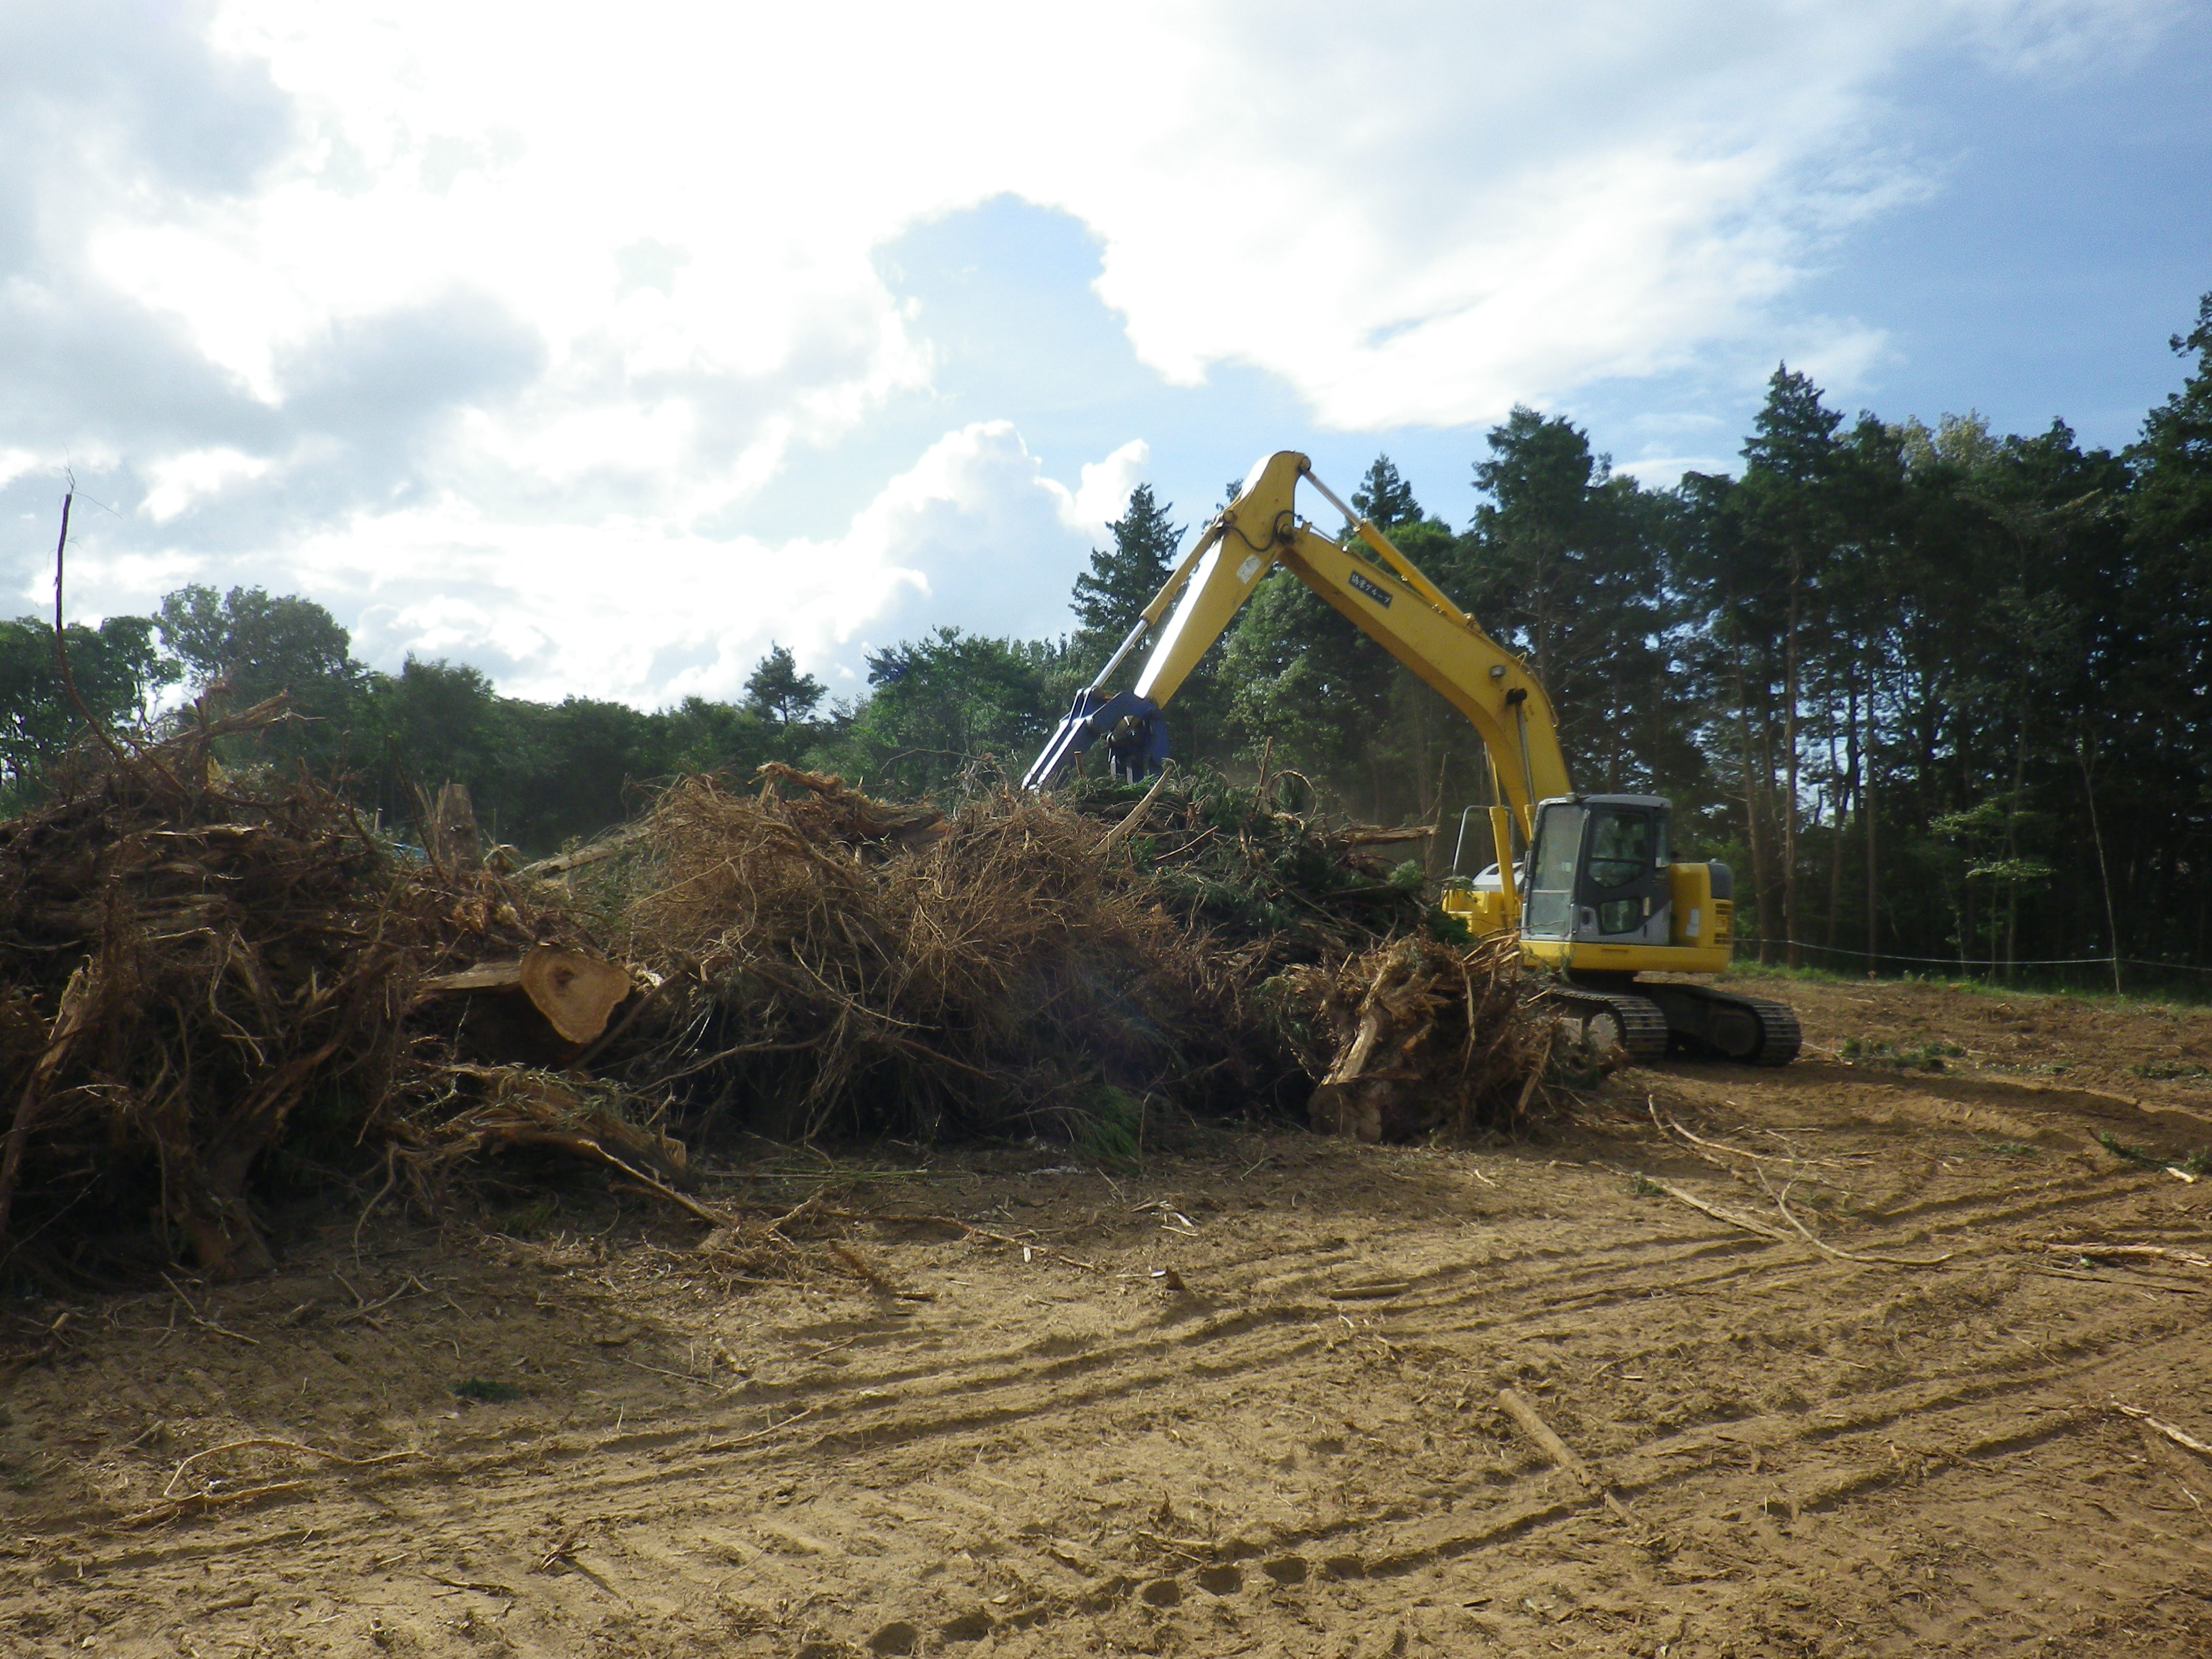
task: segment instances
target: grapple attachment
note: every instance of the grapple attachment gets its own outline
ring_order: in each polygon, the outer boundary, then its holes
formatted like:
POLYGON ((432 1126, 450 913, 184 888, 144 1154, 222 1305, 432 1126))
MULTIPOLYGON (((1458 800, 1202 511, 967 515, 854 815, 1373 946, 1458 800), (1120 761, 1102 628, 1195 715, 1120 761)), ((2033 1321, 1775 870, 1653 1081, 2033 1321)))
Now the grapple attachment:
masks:
POLYGON ((1022 781, 1024 790, 1043 788, 1071 757, 1086 751, 1096 743, 1104 740, 1112 776, 1134 780, 1160 770, 1170 753, 1168 727, 1157 703, 1127 690, 1108 696, 1093 688, 1078 693, 1071 708, 1022 781))

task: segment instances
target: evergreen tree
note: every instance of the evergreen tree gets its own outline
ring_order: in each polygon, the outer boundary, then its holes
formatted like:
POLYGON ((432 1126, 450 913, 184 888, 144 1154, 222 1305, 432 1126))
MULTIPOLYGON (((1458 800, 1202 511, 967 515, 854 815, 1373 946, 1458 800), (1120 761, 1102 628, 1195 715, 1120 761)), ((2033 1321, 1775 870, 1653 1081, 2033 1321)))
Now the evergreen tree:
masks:
POLYGON ((1083 633, 1093 641, 1108 639, 1118 643, 1174 568, 1184 529, 1170 523, 1171 505, 1156 503, 1150 484, 1139 484, 1133 491, 1123 517, 1109 524, 1115 545, 1109 550, 1093 550, 1089 570, 1075 579, 1071 604, 1083 633))
POLYGON ((1793 484, 1810 484, 1827 477, 1832 468, 1841 415, 1824 406, 1822 392, 1807 375, 1790 370, 1784 362, 1769 379, 1767 400, 1754 420, 1754 431, 1741 451, 1751 473, 1770 475, 1793 484))
POLYGON ((769 651, 757 665, 744 684, 745 709, 781 726, 791 726, 810 720, 826 693, 826 688, 811 676, 799 672, 792 651, 773 641, 769 651))
POLYGON ((1352 507, 1388 536, 1400 527, 1421 523, 1425 516, 1412 491, 1387 453, 1379 454, 1351 497, 1352 507))
POLYGON ((1670 686, 1665 641, 1673 624, 1662 553, 1663 505, 1590 451, 1587 434, 1567 420, 1519 407, 1488 434, 1489 457, 1474 468, 1477 487, 1487 495, 1458 558, 1462 600, 1483 626, 1523 653, 1553 702, 1564 745, 1580 787, 1595 789, 1686 786, 1698 769, 1686 741, 1678 739, 1682 714, 1670 686))
POLYGON ((1842 416, 1825 406, 1820 387, 1784 364, 1770 378, 1767 398, 1742 452, 1747 465, 1739 499, 1751 531, 1746 544, 1768 568, 1768 585, 1779 582, 1783 597, 1780 758, 1784 777, 1778 793, 1769 792, 1778 806, 1779 846, 1773 860, 1754 858, 1756 882, 1763 901, 1779 885, 1779 915, 1770 903, 1764 915, 1780 922, 1790 965, 1798 966, 1802 933, 1799 905, 1800 723, 1809 628, 1818 629, 1826 558, 1842 539, 1832 487, 1838 465, 1837 433, 1842 416))

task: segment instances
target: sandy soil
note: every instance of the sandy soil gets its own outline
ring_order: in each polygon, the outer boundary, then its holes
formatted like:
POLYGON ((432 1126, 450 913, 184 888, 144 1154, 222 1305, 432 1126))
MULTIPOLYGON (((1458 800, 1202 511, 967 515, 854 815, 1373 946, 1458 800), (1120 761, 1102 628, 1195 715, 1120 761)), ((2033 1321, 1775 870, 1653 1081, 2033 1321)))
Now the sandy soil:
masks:
POLYGON ((575 1186, 443 1233, 338 1210, 305 1220, 278 1278, 8 1310, 12 1366, 0 1429, 0 1651, 147 1656, 1065 1654, 2182 1655, 2212 1652, 2212 1465, 2118 1405, 2212 1443, 2212 1271, 2180 1255, 2099 1254, 2096 1243, 2212 1253, 2212 1180, 2189 1184, 2097 1139, 2168 1156, 2212 1144, 2212 1016, 1902 988, 1789 986, 1809 1033, 1808 1059, 1778 1074, 1675 1062, 1615 1078, 1575 1129, 1540 1145, 1374 1150, 1288 1133, 1206 1132, 1124 1174, 1043 1147, 813 1170, 789 1153, 717 1183, 721 1200, 763 1212, 824 1188, 844 1207, 960 1217, 975 1227, 852 1221, 842 1238, 885 1285, 817 1272, 762 1284, 698 1245, 702 1229, 575 1186), (1839 1061, 1848 1041, 1907 1054, 1942 1046, 1944 1071, 1839 1061))

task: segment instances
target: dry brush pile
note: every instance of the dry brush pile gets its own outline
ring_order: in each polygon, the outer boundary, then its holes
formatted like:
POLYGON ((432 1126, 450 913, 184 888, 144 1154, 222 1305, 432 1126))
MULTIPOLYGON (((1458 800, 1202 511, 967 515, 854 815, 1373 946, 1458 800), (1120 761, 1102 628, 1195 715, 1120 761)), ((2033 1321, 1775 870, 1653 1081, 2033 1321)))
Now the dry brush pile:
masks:
POLYGON ((410 1022, 426 976, 448 966, 528 948, 562 922, 519 909, 515 898, 490 879, 401 863, 337 795, 306 778, 270 780, 227 769, 217 755, 288 717, 281 698, 223 719, 199 720, 167 742, 83 758, 46 803, 0 825, 0 1098, 9 1115, 0 1156, 0 1239, 11 1252, 50 1233, 72 1254, 105 1238, 104 1255, 188 1253, 211 1273, 254 1271, 270 1258, 249 1187, 276 1156, 339 1158, 400 1125, 414 1103, 453 1093, 426 1085, 430 1069, 410 1022))
POLYGON ((664 794, 637 841, 623 946, 674 987, 659 1046, 631 1061, 641 1086, 685 1084, 695 1122, 736 1111, 778 1135, 886 1133, 921 1139, 1048 1129, 1111 1146, 1153 1098, 1197 1113, 1303 1106, 1317 1080, 1404 1097, 1388 1110, 1316 1111, 1316 1125, 1377 1138, 1511 1120, 1527 1109, 1545 1054, 1511 955, 1433 939, 1417 880, 1386 861, 1408 842, 1404 832, 1339 830, 1273 807, 1261 793, 1203 781, 1171 792, 1095 787, 1053 800, 1004 792, 977 795, 951 817, 873 801, 836 780, 771 766, 757 793, 694 778, 664 794))
POLYGON ((1404 836, 1334 830, 1221 785, 1040 798, 982 794, 951 812, 875 800, 836 781, 771 766, 756 791, 684 779, 607 848, 547 861, 548 882, 404 858, 327 787, 224 768, 217 757, 286 714, 272 703, 131 751, 112 744, 64 777, 53 799, 0 826, 0 1256, 112 1270, 187 1255, 210 1274, 252 1272, 270 1259, 263 1206, 275 1176, 306 1182, 374 1169, 426 1204, 483 1152, 587 1158, 696 1213, 684 1145, 743 1127, 780 1138, 1056 1133, 1106 1156, 1131 1151, 1154 1102, 1199 1114, 1302 1107, 1318 1079, 1316 1125, 1376 1137, 1507 1120, 1528 1107, 1541 1058, 1511 962, 1429 939, 1415 887, 1387 862, 1404 836))
POLYGON ((1115 858, 1091 821, 1033 798, 997 795, 974 800, 951 817, 873 801, 840 781, 774 767, 757 794, 694 778, 669 789, 651 813, 641 846, 651 874, 623 916, 624 950, 678 984, 658 1046, 632 1061, 632 1075, 653 1085, 688 1079, 696 1118, 713 1120, 732 1109, 779 1136, 884 1133, 922 1139, 1050 1128, 1109 1135, 1132 1101, 1155 1091, 1194 1106, 1228 1100, 1262 1085, 1267 1034, 1219 951, 1173 918, 1115 858))

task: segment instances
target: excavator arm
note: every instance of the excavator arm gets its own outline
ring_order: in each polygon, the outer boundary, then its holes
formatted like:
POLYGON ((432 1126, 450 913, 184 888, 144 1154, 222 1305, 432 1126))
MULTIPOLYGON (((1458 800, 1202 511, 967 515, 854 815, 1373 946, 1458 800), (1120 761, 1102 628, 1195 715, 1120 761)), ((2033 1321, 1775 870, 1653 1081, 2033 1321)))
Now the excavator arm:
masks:
POLYGON ((1263 459, 1146 607, 1136 626, 1055 733, 1024 781, 1042 787, 1066 759, 1103 735, 1133 770, 1148 769, 1149 750, 1164 741, 1149 729, 1273 567, 1281 564, 1445 698, 1474 726, 1489 748, 1501 789, 1525 839, 1533 835, 1535 803, 1572 792, 1548 699, 1523 664, 1489 636, 1377 531, 1314 478, 1306 456, 1285 451, 1263 459), (1311 529, 1296 513, 1295 493, 1300 478, 1309 479, 1355 526, 1362 549, 1342 546, 1311 529), (1152 641, 1133 690, 1109 698, 1104 683, 1148 634, 1152 641))

